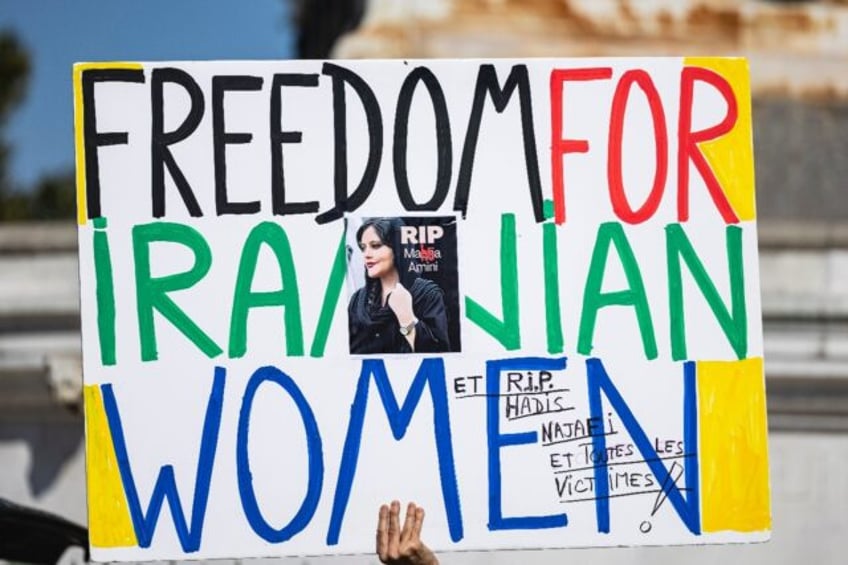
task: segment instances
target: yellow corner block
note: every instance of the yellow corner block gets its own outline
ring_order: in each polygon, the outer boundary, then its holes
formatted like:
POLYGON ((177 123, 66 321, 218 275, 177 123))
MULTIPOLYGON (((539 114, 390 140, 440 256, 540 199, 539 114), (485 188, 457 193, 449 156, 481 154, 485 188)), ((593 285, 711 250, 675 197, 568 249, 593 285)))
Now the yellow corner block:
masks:
POLYGON ((729 133, 712 141, 701 143, 699 147, 723 189, 730 204, 741 222, 756 219, 751 98, 749 74, 747 60, 740 58, 728 58, 704 57, 702 58, 684 58, 684 65, 709 69, 722 76, 730 85, 736 98, 738 113, 736 125, 729 133))
POLYGON ((102 548, 136 546, 137 541, 131 521, 110 432, 99 387, 95 385, 89 385, 84 388, 86 431, 86 459, 88 494, 89 534, 91 545, 102 548))
POLYGON ((142 69, 143 67, 140 63, 118 62, 105 62, 101 63, 77 63, 73 67, 74 112, 75 152, 76 173, 77 219, 79 225, 85 225, 88 216, 86 198, 85 165, 84 126, 84 109, 82 89, 82 72, 91 69, 142 69))
POLYGON ((697 376, 699 431, 699 452, 703 532, 734 531, 744 532, 765 531, 771 528, 770 494, 768 460, 766 405, 762 358, 752 358, 740 361, 702 361, 697 363, 697 376))

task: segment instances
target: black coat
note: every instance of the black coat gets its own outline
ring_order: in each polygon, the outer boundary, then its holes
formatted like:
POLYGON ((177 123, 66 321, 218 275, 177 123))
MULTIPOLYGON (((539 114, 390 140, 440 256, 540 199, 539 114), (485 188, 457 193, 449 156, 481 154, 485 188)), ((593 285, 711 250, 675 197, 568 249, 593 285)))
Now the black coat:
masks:
MULTIPOLYGON (((409 353, 413 352, 407 340, 400 332, 399 322, 390 307, 379 304, 379 292, 377 297, 378 303, 369 305, 367 286, 357 290, 351 298, 348 310, 350 345, 350 352, 356 354, 387 353, 409 353)), ((422 278, 416 278, 408 289, 412 297, 413 312, 418 321, 415 328, 415 353, 440 352, 450 351, 448 332, 447 313, 442 289, 435 282, 422 278)))

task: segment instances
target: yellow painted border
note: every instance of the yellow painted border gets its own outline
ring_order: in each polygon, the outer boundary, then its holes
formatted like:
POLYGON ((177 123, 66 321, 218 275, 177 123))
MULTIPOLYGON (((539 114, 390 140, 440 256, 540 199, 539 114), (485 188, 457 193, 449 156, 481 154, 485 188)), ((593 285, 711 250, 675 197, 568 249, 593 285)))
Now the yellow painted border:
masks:
POLYGON ((728 83, 733 91, 737 105, 737 122, 733 129, 722 137, 698 145, 723 189, 733 210, 741 221, 756 220, 754 159, 753 146, 752 111, 749 71, 747 60, 743 58, 698 57, 688 57, 684 59, 684 66, 697 67, 711 70, 723 77, 728 83))
POLYGON ((97 385, 86 385, 84 389, 84 399, 86 430, 86 468, 88 491, 89 532, 91 546, 104 548, 137 546, 137 541, 122 483, 100 389, 97 385))
POLYGON ((752 532, 769 530, 771 526, 770 489, 769 481, 766 403, 762 357, 757 357, 738 361, 697 361, 698 406, 700 438, 699 452, 702 516, 702 531, 706 533, 724 531, 752 532))
POLYGON ((77 220, 79 225, 86 225, 87 219, 85 165, 84 124, 84 108, 82 96, 82 85, 81 80, 82 72, 91 69, 128 69, 139 70, 143 69, 143 65, 139 63, 125 62, 104 62, 100 63, 78 63, 73 66, 74 115, 76 167, 77 220))

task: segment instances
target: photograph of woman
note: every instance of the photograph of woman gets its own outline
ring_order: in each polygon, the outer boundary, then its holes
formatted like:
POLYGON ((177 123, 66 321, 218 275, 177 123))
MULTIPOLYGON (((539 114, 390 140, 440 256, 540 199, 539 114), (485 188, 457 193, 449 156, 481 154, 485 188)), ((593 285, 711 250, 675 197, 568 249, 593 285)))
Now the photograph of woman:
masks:
POLYGON ((449 334, 448 314, 444 292, 437 283, 419 275, 415 265, 410 266, 410 252, 404 253, 404 246, 401 240, 403 220, 399 218, 369 218, 356 229, 356 244, 361 252, 365 275, 364 284, 353 293, 348 306, 350 345, 350 352, 354 354, 452 352, 449 334))

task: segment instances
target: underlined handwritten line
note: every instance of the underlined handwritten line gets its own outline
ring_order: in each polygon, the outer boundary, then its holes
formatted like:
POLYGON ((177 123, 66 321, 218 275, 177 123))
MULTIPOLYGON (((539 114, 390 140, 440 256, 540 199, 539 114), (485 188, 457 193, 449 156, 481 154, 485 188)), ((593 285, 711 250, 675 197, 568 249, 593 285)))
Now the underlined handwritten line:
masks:
MULTIPOLYGON (((595 434, 587 435, 560 440, 540 444, 544 447, 577 441, 581 440, 588 439, 595 437, 616 435, 619 433, 615 431, 602 434, 595 434)), ((585 445, 591 445, 590 443, 585 445)))
POLYGON ((504 397, 527 396, 531 396, 545 394, 549 394, 570 392, 570 388, 563 388, 561 389, 553 389, 541 391, 525 391, 509 393, 490 394, 486 393, 475 393, 454 397, 457 399, 461 399, 479 397, 504 397))
POLYGON ((602 463, 597 465, 565 469, 554 471, 554 474, 562 474, 589 470, 593 470, 598 468, 607 467, 623 466, 644 463, 693 457, 697 455, 696 453, 690 453, 686 454, 677 455, 653 458, 627 461, 619 461, 607 463, 602 463))
POLYGON ((570 411, 574 410, 576 408, 573 406, 542 412, 530 413, 511 417, 507 416, 506 419, 508 421, 512 421, 536 416, 540 416, 570 411))
MULTIPOLYGON (((653 490, 649 490, 615 494, 611 494, 606 496, 594 497, 590 497, 578 499, 561 499, 560 502, 564 504, 576 502, 584 502, 623 497, 651 494, 656 494, 664 492, 663 489, 657 489, 653 490)), ((688 488, 678 487, 677 490, 684 492, 692 490, 688 488)))

